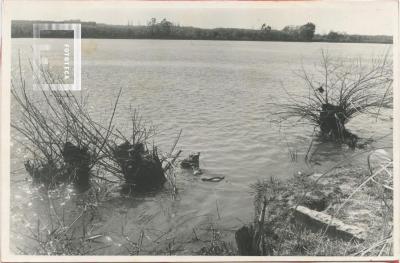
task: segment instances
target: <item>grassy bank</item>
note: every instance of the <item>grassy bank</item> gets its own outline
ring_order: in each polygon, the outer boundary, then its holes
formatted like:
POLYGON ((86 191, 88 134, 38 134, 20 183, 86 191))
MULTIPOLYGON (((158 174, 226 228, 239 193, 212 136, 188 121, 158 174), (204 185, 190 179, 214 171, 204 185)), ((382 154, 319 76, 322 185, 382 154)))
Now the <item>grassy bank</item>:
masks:
MULTIPOLYGON (((254 201, 256 214, 254 223, 244 226, 250 229, 252 244, 237 252, 242 255, 305 256, 373 256, 392 255, 393 208, 392 189, 392 162, 387 158, 377 160, 372 157, 375 163, 361 167, 356 167, 348 165, 341 165, 323 174, 298 174, 285 183, 272 179, 258 182, 252 186, 255 197, 254 201), (322 215, 326 217, 325 223, 320 223, 303 214, 298 211, 309 211, 309 215, 322 215), (306 209, 299 210, 300 206, 306 209)), ((379 152, 371 152, 369 156, 379 155, 379 152)), ((239 237, 245 233, 243 228, 239 237)))

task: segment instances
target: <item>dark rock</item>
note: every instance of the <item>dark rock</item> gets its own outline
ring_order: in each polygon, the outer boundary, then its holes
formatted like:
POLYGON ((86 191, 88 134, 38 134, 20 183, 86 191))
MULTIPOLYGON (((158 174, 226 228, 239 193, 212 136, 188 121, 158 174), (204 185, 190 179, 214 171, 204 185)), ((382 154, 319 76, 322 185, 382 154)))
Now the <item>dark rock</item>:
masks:
POLYGON ((181 165, 182 168, 199 168, 199 160, 200 152, 196 152, 198 153, 191 153, 187 159, 182 160, 181 165))

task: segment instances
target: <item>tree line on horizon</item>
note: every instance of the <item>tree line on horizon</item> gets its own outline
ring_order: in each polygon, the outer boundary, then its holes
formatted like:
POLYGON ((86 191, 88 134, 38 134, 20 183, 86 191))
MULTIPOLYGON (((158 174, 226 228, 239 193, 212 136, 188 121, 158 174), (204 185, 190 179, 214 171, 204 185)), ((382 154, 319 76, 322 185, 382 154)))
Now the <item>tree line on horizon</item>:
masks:
MULTIPOLYGON (((280 30, 274 29, 265 23, 261 25, 259 29, 221 28, 208 29, 185 26, 181 26, 164 19, 158 21, 154 17, 145 25, 111 25, 92 22, 82 22, 78 20, 72 20, 60 22, 48 21, 25 21, 17 20, 12 22, 12 27, 11 34, 12 38, 29 38, 33 36, 33 23, 81 23, 81 38, 88 38, 125 39, 177 39, 200 40, 230 40, 253 41, 272 41, 335 42, 389 43, 393 43, 393 36, 378 35, 374 36, 366 35, 352 35, 344 33, 332 31, 324 35, 315 34, 316 25, 310 22, 299 26, 287 26, 280 30)), ((68 38, 72 37, 72 31, 41 31, 41 37, 46 38, 68 38)))

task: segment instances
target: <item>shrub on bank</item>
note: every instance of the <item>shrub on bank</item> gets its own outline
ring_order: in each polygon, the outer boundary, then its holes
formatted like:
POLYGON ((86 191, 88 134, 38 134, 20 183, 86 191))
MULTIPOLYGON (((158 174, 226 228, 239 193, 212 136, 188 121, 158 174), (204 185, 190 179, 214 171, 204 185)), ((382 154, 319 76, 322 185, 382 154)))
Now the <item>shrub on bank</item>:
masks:
POLYGON ((346 124, 355 117, 362 114, 378 115, 382 107, 391 107, 393 102, 392 91, 393 77, 392 62, 388 53, 383 56, 371 59, 371 61, 353 60, 351 61, 338 58, 332 58, 326 51, 322 50, 320 64, 313 69, 313 71, 308 71, 304 68, 297 74, 303 81, 305 86, 305 90, 303 94, 296 93, 288 91, 283 87, 287 96, 286 101, 276 103, 272 103, 274 109, 281 109, 273 113, 273 116, 277 117, 276 121, 280 123, 298 123, 304 121, 318 128, 322 138, 345 143, 352 147, 356 146, 358 137, 346 129, 346 124))

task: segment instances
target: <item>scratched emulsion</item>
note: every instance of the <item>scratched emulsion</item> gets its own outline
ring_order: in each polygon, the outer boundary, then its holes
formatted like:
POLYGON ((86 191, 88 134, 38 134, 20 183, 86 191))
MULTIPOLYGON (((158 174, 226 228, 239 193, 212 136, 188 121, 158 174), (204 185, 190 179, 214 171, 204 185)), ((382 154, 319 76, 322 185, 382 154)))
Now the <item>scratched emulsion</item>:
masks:
MULTIPOLYGON (((201 248, 202 242, 194 242, 194 228, 199 236, 205 225, 214 222, 227 231, 225 237, 233 242, 235 230, 245 222, 251 222, 254 213, 249 184, 272 176, 284 180, 297 171, 309 171, 303 160, 311 139, 312 127, 305 125, 280 129, 270 123, 269 113, 274 110, 269 103, 281 100, 284 95, 282 85, 289 91, 298 91, 303 84, 294 72, 302 66, 312 71, 314 64, 318 63, 322 49, 328 50, 331 55, 349 58, 368 58, 382 54, 390 49, 392 45, 267 42, 255 42, 159 40, 82 40, 82 90, 89 93, 89 107, 93 117, 97 120, 106 122, 119 89, 124 88, 114 124, 122 131, 129 132, 129 113, 130 105, 139 109, 145 120, 157 127, 158 132, 154 140, 163 152, 169 151, 179 131, 183 130, 177 148, 183 150, 183 156, 192 151, 202 152, 200 164, 205 176, 225 176, 225 180, 218 183, 204 182, 194 175, 177 170, 179 195, 173 200, 167 190, 131 198, 122 198, 116 193, 99 207, 93 234, 101 234, 105 237, 100 241, 108 246, 92 253, 97 254, 127 254, 126 239, 121 237, 121 229, 136 241, 141 230, 148 249, 141 253, 156 253, 162 246, 175 238, 176 254, 193 254, 201 248), (291 162, 288 151, 288 146, 298 152, 297 162, 291 162)), ((17 246, 31 242, 24 236, 29 234, 28 228, 36 228, 37 218, 45 216, 48 203, 31 185, 23 168, 23 160, 27 157, 22 145, 14 141, 12 145, 11 203, 12 247, 18 254, 17 246)), ((383 110, 378 118, 356 118, 347 126, 360 137, 380 139, 372 143, 371 147, 392 146, 391 111, 383 110)), ((322 171, 334 163, 345 160, 354 151, 326 143, 322 145, 316 142, 313 147, 317 150, 313 170, 322 171)), ((74 207, 77 198, 69 187, 59 192, 61 206, 72 218, 77 213, 74 207)), ((31 39, 13 39, 13 69, 16 69, 19 49, 22 56, 30 56, 31 39)), ((12 111, 12 121, 18 118, 17 107, 13 102, 12 111)), ((63 40, 48 40, 56 46, 61 45, 63 40)))

